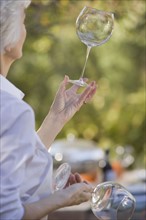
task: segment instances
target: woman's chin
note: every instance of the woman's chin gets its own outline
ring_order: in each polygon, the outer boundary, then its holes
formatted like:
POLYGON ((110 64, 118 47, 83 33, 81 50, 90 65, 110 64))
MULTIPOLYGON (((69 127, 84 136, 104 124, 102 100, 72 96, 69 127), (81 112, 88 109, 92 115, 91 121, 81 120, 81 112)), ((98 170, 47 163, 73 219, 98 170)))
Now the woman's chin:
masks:
POLYGON ((13 56, 13 60, 16 60, 21 59, 21 58, 23 54, 21 51, 20 53, 16 54, 13 56))

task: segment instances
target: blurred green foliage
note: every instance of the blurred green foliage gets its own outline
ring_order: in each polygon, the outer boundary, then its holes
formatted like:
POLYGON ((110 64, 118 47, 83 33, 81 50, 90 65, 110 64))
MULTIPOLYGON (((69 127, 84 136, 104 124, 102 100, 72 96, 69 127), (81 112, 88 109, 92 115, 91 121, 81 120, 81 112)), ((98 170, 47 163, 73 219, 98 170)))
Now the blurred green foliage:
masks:
POLYGON ((75 79, 79 78, 84 62, 86 51, 86 46, 80 42, 76 34, 75 23, 77 17, 80 11, 85 5, 113 12, 115 16, 115 26, 113 35, 107 43, 97 48, 92 49, 89 57, 85 74, 90 80, 96 80, 98 84, 98 90, 94 98, 91 103, 83 107, 63 129, 57 138, 63 138, 72 133, 77 137, 94 140, 102 148, 109 146, 113 149, 119 145, 125 146, 130 145, 134 147, 137 163, 143 164, 144 160, 145 138, 146 127, 145 118, 145 57, 146 53, 145 48, 145 37, 146 33, 145 24, 145 12, 146 4, 144 0, 33 0, 31 5, 27 10, 26 25, 28 33, 26 42, 24 48, 23 58, 15 63, 11 69, 11 73, 8 77, 26 94, 25 99, 33 108, 36 114, 36 129, 39 127, 47 113, 52 102, 60 82, 66 73, 71 79, 75 79))

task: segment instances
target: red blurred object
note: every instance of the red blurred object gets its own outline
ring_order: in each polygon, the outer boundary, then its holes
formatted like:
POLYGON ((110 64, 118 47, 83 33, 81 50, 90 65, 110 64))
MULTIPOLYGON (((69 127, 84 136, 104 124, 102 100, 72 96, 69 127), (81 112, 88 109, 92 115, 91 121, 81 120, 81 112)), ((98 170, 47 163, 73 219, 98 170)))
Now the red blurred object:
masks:
POLYGON ((115 172, 118 179, 123 173, 124 171, 124 169, 121 163, 120 162, 115 160, 115 162, 114 160, 111 164, 112 168, 115 172))

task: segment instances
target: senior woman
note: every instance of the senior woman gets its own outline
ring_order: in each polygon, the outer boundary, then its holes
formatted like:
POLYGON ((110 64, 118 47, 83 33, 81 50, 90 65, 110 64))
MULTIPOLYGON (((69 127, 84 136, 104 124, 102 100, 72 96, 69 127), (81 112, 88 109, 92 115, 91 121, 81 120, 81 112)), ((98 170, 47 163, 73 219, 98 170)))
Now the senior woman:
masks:
POLYGON ((95 82, 91 82, 87 88, 80 94, 77 94, 78 86, 73 86, 67 90, 66 86, 70 77, 66 76, 61 83, 53 103, 43 123, 37 133, 35 130, 35 119, 33 110, 27 103, 22 100, 24 94, 9 81, 6 78, 11 65, 17 59, 21 58, 23 45, 26 37, 26 31, 24 22, 25 16, 24 10, 30 4, 30 0, 24 0, 20 1, 16 0, 0 0, 0 90, 1 94, 0 111, 0 142, 1 146, 0 151, 1 156, 0 163, 0 173, 1 177, 0 192, 0 219, 5 220, 15 220, 26 219, 32 220, 45 218, 49 213, 62 207, 80 204, 90 199, 91 195, 92 187, 81 180, 79 174, 71 174, 67 184, 69 186, 54 193, 52 187, 53 183, 52 176, 52 160, 51 156, 48 152, 48 149, 57 135, 63 127, 81 107, 84 102, 88 102, 93 96, 96 91, 96 87, 95 82))

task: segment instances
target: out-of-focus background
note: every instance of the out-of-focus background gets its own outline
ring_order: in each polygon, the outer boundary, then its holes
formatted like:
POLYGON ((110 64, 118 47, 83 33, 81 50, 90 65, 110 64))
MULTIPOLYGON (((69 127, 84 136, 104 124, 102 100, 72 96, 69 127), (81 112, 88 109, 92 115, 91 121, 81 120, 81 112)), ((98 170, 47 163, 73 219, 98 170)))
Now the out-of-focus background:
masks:
MULTIPOLYGON (((72 79, 78 79, 82 70, 86 53, 86 46, 79 39, 76 34, 75 24, 78 14, 85 5, 89 6, 102 10, 113 12, 115 17, 115 23, 113 35, 107 43, 99 47, 95 47, 91 50, 87 64, 85 75, 90 80, 96 80, 98 84, 98 90, 91 103, 83 107, 63 129, 57 137, 56 141, 52 147, 51 152, 54 159, 54 170, 63 162, 68 162, 72 165, 73 171, 77 171, 81 173, 84 178, 95 184, 103 181, 105 161, 105 150, 108 148, 110 152, 109 157, 110 164, 116 175, 116 180, 121 182, 128 187, 132 185, 131 191, 137 192, 137 186, 142 189, 138 184, 145 184, 146 177, 145 168, 146 161, 145 142, 146 127, 145 116, 145 60, 146 56, 145 45, 146 30, 145 25, 146 3, 144 0, 57 0, 32 0, 32 4, 26 11, 26 17, 27 39, 24 47, 23 58, 15 63, 12 67, 8 78, 25 93, 25 99, 34 109, 36 116, 36 129, 39 127, 47 113, 60 83, 66 73, 72 79)), ((144 212, 137 217, 133 220, 145 220, 144 212)), ((137 202, 137 210, 144 206, 145 200, 138 199, 142 202, 142 206, 137 202)), ((145 189, 140 193, 145 194, 145 189)))

